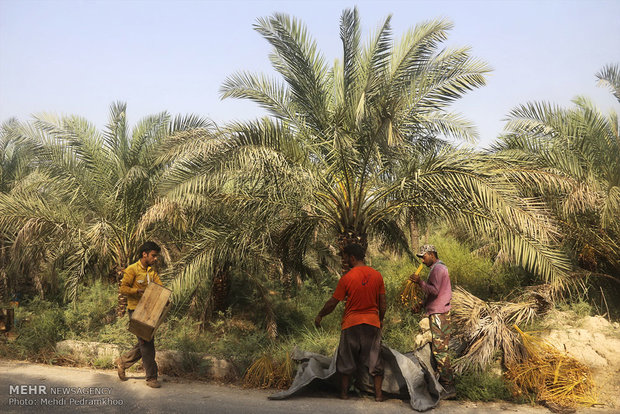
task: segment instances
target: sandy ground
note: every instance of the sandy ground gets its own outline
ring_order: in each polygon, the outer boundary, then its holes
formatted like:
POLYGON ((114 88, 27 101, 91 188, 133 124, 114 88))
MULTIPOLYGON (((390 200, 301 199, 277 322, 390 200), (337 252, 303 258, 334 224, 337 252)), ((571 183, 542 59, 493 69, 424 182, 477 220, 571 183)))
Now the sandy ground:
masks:
MULTIPOLYGON (((290 399, 282 401, 271 401, 267 399, 270 391, 238 388, 240 387, 162 377, 162 389, 152 389, 147 387, 141 374, 130 374, 130 379, 124 383, 118 380, 115 371, 51 366, 18 361, 0 360, 0 413, 45 413, 88 412, 106 413, 127 412, 154 413, 241 413, 246 414, 313 413, 339 414, 352 413, 414 413, 406 401, 391 399, 383 403, 377 403, 370 397, 353 398, 348 401, 341 401, 331 394, 321 391, 309 391, 290 399)), ((545 407, 499 403, 479 403, 452 401, 444 401, 432 413, 501 413, 508 412, 531 413, 549 413, 545 407)), ((578 411, 585 413, 613 413, 619 411, 608 408, 592 408, 578 411)))

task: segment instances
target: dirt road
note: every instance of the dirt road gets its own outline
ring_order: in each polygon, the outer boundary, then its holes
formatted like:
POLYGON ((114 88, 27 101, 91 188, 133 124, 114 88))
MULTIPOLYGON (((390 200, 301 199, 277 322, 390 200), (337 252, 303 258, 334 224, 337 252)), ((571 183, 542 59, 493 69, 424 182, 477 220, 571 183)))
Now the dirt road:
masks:
MULTIPOLYGON (((0 413, 66 413, 75 411, 105 413, 196 413, 248 414, 311 413, 339 414, 354 413, 415 413, 405 401, 394 399, 379 404, 369 397, 352 398, 348 401, 341 401, 333 395, 322 392, 309 392, 284 401, 271 401, 267 399, 270 391, 250 389, 163 377, 161 389, 148 388, 139 374, 130 374, 130 379, 124 383, 118 380, 115 371, 51 366, 15 361, 0 360, 0 413)), ((508 412, 531 413, 549 413, 545 408, 501 403, 478 404, 469 402, 445 401, 432 413, 493 413, 508 412)), ((596 409, 587 412, 608 413, 613 411, 596 409)))

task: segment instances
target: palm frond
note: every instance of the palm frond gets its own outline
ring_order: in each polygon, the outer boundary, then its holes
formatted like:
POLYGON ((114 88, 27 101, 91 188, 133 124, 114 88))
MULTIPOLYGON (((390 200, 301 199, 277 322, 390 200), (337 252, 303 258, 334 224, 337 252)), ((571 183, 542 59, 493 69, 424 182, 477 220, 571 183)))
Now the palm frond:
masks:
POLYGON ((618 64, 609 64, 602 68, 596 75, 599 80, 599 85, 604 86, 609 88, 619 102, 620 102, 620 68, 618 64))

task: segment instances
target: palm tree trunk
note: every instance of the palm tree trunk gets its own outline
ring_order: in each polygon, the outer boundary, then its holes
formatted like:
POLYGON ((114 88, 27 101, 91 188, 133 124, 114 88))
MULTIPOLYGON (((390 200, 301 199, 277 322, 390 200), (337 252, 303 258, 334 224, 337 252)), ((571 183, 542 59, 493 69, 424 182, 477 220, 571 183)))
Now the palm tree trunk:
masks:
POLYGON ((120 293, 120 288, 125 268, 117 265, 113 268, 111 272, 115 279, 117 283, 119 291, 118 292, 118 298, 117 309, 116 313, 118 318, 122 318, 126 312, 127 306, 127 300, 126 296, 120 293))
POLYGON ((227 299, 230 289, 230 264, 225 264, 217 270, 213 280, 211 296, 212 310, 215 311, 225 311, 227 308, 227 299))
POLYGON ((8 282, 8 279, 5 271, 2 267, 2 269, 0 269, 0 302, 8 302, 10 298, 8 282))
POLYGON ((230 289, 230 264, 227 263, 216 269, 211 286, 211 290, 203 306, 203 309, 200 315, 200 330, 202 331, 207 328, 207 322, 211 320, 213 317, 214 312, 224 312, 227 308, 227 300, 230 289))
POLYGON ((413 217, 414 216, 410 216, 409 221, 409 228, 411 243, 411 249, 414 254, 416 254, 419 250, 419 236, 420 238, 419 230, 418 226, 413 217))
POLYGON ((118 319, 124 316, 126 312, 127 308, 127 298, 120 293, 120 288, 122 280, 124 275, 124 271, 129 264, 129 255, 131 255, 121 246, 117 247, 117 254, 118 262, 111 271, 111 273, 117 282, 119 290, 118 295, 117 312, 116 312, 118 319))
POLYGON ((3 245, 0 249, 0 302, 8 302, 11 298, 11 291, 9 283, 9 279, 6 272, 6 265, 8 261, 6 259, 6 253, 7 249, 3 245))

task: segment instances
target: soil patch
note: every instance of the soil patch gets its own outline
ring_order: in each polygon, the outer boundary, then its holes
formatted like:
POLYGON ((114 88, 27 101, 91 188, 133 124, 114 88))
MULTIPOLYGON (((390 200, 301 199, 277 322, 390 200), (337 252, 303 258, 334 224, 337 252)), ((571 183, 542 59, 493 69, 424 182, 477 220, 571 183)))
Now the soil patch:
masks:
POLYGON ((546 322, 546 326, 567 326, 560 329, 550 329, 543 334, 543 338, 556 348, 567 353, 590 368, 597 386, 599 395, 599 402, 610 408, 620 409, 620 326, 616 323, 612 323, 600 316, 586 317, 578 320, 568 312, 562 312, 556 311, 551 314, 546 322), (552 323, 555 321, 564 323, 552 323))

